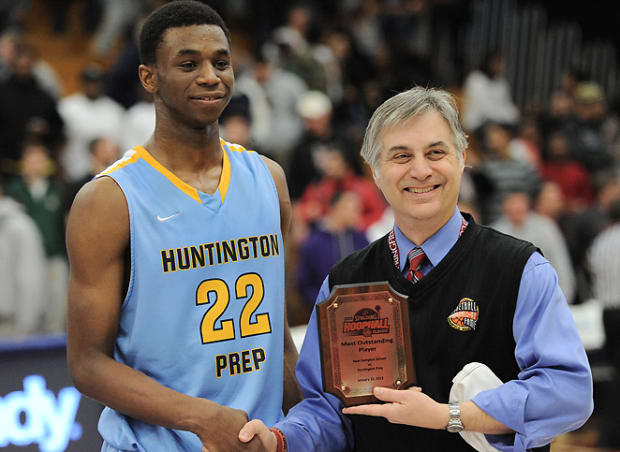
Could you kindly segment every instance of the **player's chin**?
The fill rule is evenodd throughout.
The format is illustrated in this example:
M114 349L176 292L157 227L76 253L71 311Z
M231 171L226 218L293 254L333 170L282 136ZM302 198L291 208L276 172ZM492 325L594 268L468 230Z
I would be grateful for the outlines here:
M188 109L187 113L188 119L192 126L198 128L207 126L212 124L218 121L221 115L225 108L226 104L221 104L216 107L212 107L206 108L205 107Z
M193 106L196 108L196 114L199 116L211 118L219 118L230 101L230 97L224 97L210 103L195 102Z
M217 112L211 113L207 115L201 115L192 117L189 122L190 125L193 129L200 130L217 123L222 112Z

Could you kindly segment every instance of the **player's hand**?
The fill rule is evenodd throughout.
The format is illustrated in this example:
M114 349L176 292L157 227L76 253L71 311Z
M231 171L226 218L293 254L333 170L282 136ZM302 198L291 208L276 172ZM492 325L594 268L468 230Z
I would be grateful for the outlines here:
M260 440L267 452L275 452L277 448L277 440L274 433L268 429L260 419L253 419L244 426L239 433L239 440L245 443L246 442L251 440L256 437Z
M385 417L390 423L404 424L426 428L440 429L445 427L448 421L448 412L445 404L438 403L422 392L421 387L414 387L404 390L397 390L381 387L374 387L374 395L378 399L389 403L381 404L370 404L344 408L342 413L349 414L356 414Z
M201 426L200 431L196 432L202 442L202 452L227 452L240 451L263 452L266 451L259 438L254 439L248 442L241 442L238 437L240 431L248 421L248 417L246 412L228 407L220 406L215 415L211 416L208 425Z

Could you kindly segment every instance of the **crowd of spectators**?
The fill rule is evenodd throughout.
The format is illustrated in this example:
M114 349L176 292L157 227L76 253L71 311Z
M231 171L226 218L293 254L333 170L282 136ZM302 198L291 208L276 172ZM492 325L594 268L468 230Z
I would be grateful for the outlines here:
M386 233L392 224L391 213L358 154L369 114L389 95L417 84L450 88L462 104L462 119L471 139L459 206L479 221L535 243L554 264L569 304L597 298L599 254L589 252L593 242L612 222L611 208L620 197L620 121L602 87L585 74L573 74L567 67L567 82L540 103L548 108L520 109L512 100L510 84L504 76L502 54L491 52L480 68L464 74L441 74L436 69L447 66L434 61L432 33L446 30L459 12L458 2L421 0L349 0L338 2L317 0L296 4L284 0L274 1L269 14L259 3L247 0L209 2L222 13L233 32L233 55L236 78L235 96L221 119L222 137L275 158L285 169L294 206L293 232L288 245L289 312L301 309L300 322L305 320L326 270L345 255ZM139 64L135 36L142 17L162 1L137 1L84 2L83 25L91 31L92 49L80 74L82 84L79 92L65 93L60 78L30 43L24 20L30 2L14 2L18 9L0 11L0 171L3 182L0 194L0 266L5 283L0 294L0 335L60 333L64 330L64 301L68 276L64 240L64 218L79 187L133 146L144 143L154 127L153 105L138 84L136 69ZM58 1L52 17L54 33L65 33L67 1Z

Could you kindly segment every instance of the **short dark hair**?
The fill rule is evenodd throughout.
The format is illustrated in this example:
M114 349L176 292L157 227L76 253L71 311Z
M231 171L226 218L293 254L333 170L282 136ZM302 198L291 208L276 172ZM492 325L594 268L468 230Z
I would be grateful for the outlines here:
M140 59L142 64L149 65L154 64L156 60L156 50L161 41L166 30L170 28L182 27L194 25L214 25L218 26L223 30L230 46L231 39L229 31L220 15L211 7L201 2L190 0L177 0L164 5L151 13L143 24L140 34L139 41L139 45Z

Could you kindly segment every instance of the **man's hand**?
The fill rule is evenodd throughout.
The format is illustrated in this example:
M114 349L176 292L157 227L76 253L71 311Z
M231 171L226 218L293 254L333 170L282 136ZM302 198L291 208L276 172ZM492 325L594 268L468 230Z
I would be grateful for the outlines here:
M253 419L244 426L239 433L238 439L244 443L252 440L256 435L267 452L275 452L277 448L277 440L274 433L268 429L260 419Z
M195 432L199 437L203 445L203 452L255 451L265 452L265 449L259 439L245 441L241 442L238 438L241 429L245 426L248 421L248 416L244 411L222 406L210 419L209 425L200 426Z
M391 403L379 404L372 404L343 408L343 414L357 414L375 416L382 416L392 423L399 424L404 424L426 428L441 429L446 426L449 418L447 405L438 403L422 392L421 387L414 387L404 390L397 390L381 387L374 387L374 394L377 399Z

